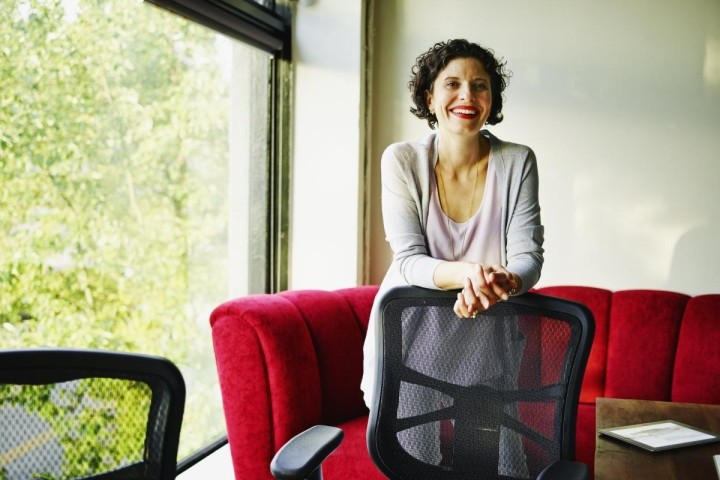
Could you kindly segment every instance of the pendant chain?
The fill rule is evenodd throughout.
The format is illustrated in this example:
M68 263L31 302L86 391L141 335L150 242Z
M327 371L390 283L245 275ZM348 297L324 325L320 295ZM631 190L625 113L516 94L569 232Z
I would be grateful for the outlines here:
M437 176L439 180L439 184L440 196L442 203L448 211L445 214L448 230L450 232L450 218L448 214L449 210L449 205L446 198L446 191L440 165L438 162L437 169ZM477 190L478 181L480 174L480 170L479 161L476 164L476 172L470 204L468 206L467 214L465 222L469 220L472 214L472 209L475 201ZM461 243L461 249L460 256L465 248L467 232L467 225L463 232ZM454 237L451 233L450 237L453 256L455 260L459 259L455 252L455 244Z

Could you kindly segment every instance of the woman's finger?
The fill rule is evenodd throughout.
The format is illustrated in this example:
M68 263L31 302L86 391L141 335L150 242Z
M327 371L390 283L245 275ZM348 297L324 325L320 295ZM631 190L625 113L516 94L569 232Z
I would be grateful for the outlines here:
M458 299L457 299L454 305L453 309L454 313L459 317L463 317L462 312L460 306L460 302L462 302Z
M481 292L486 296L488 301L491 305L502 299L502 295L503 291L499 290L493 281L495 274L496 266L492 266L488 267L483 267L483 288L481 288Z
M487 310L493 304L497 302L491 302L491 297L488 296L483 293L481 293L478 297L479 303L483 306L483 310Z
M468 276L464 282L464 287L462 291L463 298L469 314L471 315L477 311L479 307L478 290L474 286L470 278Z
M468 310L463 294L461 292L457 294L457 298L455 303L453 309L456 315L461 318L467 318L471 316L471 314Z
M508 271L505 267L499 265L494 267L496 271L497 275L495 275L493 282L501 287L503 290L504 298L505 300L516 291L519 286L516 280L515 275Z
M494 272L491 276L491 280L490 284L494 292L498 298L503 300L507 300L509 294L508 293L511 289L510 281L507 274L503 272Z
M491 272L490 267L486 267L480 264L479 263L477 274L469 278L471 279L476 296L480 297L479 296L484 293L485 295L492 294L492 290L489 284L488 279Z

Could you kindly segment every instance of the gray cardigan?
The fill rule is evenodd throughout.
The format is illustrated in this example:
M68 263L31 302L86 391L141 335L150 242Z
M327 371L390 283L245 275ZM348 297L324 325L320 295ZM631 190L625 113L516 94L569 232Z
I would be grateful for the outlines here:
M437 160L438 134L434 132L420 140L392 144L384 152L381 163L382 185L382 209L386 238L393 252L393 262L383 282L383 289L398 285L408 284L437 289L432 277L437 266L443 260L429 257L425 233L430 202L431 181ZM543 248L544 230L541 223L538 196L538 174L535 156L532 150L525 146L502 141L487 131L482 131L491 143L490 154L495 165L502 202L500 206L504 234L501 239L502 262L508 270L522 277L523 292L533 287L539 279L543 262Z
M366 404L370 407L375 384L376 334L376 312L378 304L384 293L392 287L407 284L436 289L433 279L435 268L444 260L429 257L425 234L431 195L431 182L437 160L438 133L433 133L419 140L392 144L383 153L381 166L382 182L382 208L386 237L393 251L393 260L376 297L364 345L364 370L361 386ZM482 131L491 143L490 155L494 163L502 202L500 206L504 234L501 239L502 262L508 270L522 277L522 293L533 287L539 279L543 262L544 229L541 223L538 196L538 174L535 156L531 149L525 146L502 141L488 132Z

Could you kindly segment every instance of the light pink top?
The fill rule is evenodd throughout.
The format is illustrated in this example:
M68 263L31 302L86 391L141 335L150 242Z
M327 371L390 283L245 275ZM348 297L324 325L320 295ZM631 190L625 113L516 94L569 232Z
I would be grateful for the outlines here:
M477 211L464 223L458 223L449 218L442 210L439 198L436 176L432 176L431 183L431 196L428 214L426 237L428 244L429 255L435 258L446 260L460 260L491 265L501 264L501 204L495 167L492 157L489 161L484 193L481 204Z

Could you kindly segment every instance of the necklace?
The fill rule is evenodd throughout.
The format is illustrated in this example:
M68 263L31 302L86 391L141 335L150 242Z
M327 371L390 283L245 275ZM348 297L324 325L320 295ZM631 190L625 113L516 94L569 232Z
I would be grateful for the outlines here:
M477 190L478 181L480 174L480 169L479 162L476 162L476 171L474 184L470 202L467 209L467 213L465 217L465 223L468 222L472 215L472 209L475 202ZM438 164L436 169L439 182L439 190L441 202L449 213L449 205L446 198L446 191L440 165ZM450 233L451 247L454 259L457 260L458 256L455 249L455 238L450 227L450 218L447 212L445 215L448 231ZM468 227L466 225L462 234L460 249L460 256L465 248Z

